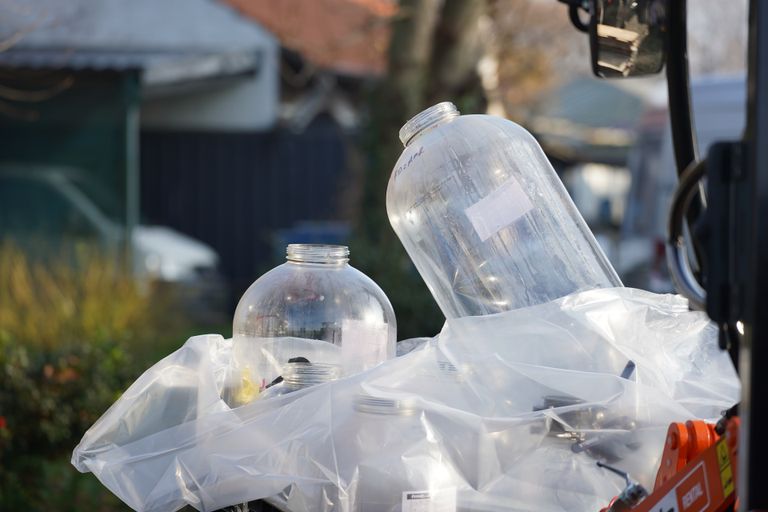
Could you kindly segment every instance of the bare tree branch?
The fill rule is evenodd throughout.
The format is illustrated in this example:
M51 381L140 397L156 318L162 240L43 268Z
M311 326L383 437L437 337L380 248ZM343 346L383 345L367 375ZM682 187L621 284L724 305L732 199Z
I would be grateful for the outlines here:
M0 85L0 97L7 100L32 103L37 102L44 101L53 97L70 88L75 82L74 77L68 76L62 79L59 83L45 89L39 90L24 90L2 85Z
M29 109L16 107L4 101L0 100L0 114L16 119L29 122L37 120L39 117L39 112Z
M20 14L27 15L35 14L35 18L30 22L17 29L14 33L0 41L0 52L6 51L15 45L28 34L40 28L47 20L47 10L42 10L35 13L27 7L21 8L15 3L4 0L2 3L6 9Z
M8 37L0 41L0 52L5 51L14 46L27 34L32 31L36 29L38 25L33 24L28 26L18 29L15 33Z

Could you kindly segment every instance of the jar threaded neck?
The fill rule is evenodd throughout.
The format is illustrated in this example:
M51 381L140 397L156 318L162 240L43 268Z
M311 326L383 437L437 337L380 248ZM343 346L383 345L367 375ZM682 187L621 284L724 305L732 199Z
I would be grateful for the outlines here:
M417 413L416 403L414 399L408 398L397 399L373 396L365 393L361 393L356 396L354 406L357 411L365 413L383 415L409 416Z
M349 250L347 246L337 245L315 244L288 244L286 251L286 259L291 262L308 263L339 264L348 262L349 257Z
M283 378L286 386L294 390L302 389L334 380L339 379L339 368L332 364L290 363L283 368Z
M441 102L421 112L413 117L403 125L399 132L399 137L402 143L406 146L418 135L426 130L435 126L438 124L459 116L460 114L455 105L450 102Z

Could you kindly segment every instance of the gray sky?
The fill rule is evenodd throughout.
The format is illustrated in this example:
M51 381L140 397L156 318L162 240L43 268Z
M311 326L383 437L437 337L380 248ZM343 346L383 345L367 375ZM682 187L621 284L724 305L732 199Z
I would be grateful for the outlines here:
M745 72L746 68L748 1L744 0L688 0L689 33L689 56L692 75Z

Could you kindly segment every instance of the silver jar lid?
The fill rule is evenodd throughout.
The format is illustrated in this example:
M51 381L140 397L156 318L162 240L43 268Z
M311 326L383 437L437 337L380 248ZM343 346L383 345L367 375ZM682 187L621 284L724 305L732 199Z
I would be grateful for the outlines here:
M384 415L409 416L417 412L416 402L413 398L395 399L375 396L364 393L359 393L355 398L354 408L359 412Z
M284 366L282 375L286 386L293 390L297 390L338 379L340 374L339 367L331 364L298 362L296 363L289 363Z

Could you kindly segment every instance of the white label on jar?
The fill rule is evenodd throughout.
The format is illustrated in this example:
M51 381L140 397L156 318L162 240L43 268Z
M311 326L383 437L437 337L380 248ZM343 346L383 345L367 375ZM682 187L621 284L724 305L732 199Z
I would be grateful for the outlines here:
M446 489L423 491L411 491L403 492L402 499L402 512L456 512L456 488L448 488Z
M388 353L388 326L359 320L344 319L342 323L342 336L341 343L342 363L346 374L359 372L377 365L390 357Z
M510 177L503 185L473 205L465 209L465 213L469 219L481 240L485 241L503 228L509 225L521 217L534 207L523 189L515 178Z

